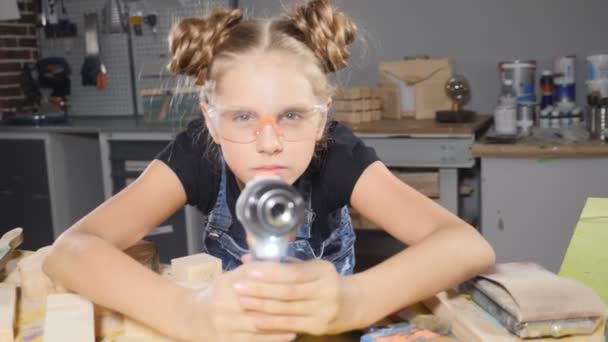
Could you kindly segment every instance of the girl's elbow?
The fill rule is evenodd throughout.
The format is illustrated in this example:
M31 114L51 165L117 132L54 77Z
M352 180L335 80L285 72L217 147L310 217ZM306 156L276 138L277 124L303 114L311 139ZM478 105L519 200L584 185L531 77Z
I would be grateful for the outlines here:
M52 278L57 275L62 266L66 264L66 261L71 260L78 257L80 253L83 253L84 245L83 247L84 242L78 233L65 234L65 233L57 239L50 248L42 260L41 264L42 270L46 275Z
M496 263L496 254L494 249L491 245L486 239L479 235L479 241L478 245L480 265L481 272L485 271Z

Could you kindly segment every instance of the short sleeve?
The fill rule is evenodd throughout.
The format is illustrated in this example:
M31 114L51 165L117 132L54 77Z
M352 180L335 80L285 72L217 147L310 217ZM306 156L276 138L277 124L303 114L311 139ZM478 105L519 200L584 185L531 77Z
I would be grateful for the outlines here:
M379 159L374 149L365 145L363 141L354 134L351 129L337 122L332 124L329 131L329 140L327 149L322 157L321 170L322 185L324 190L327 203L330 207L336 209L349 204L353 189L361 175L369 165L379 160Z
M191 205L196 206L204 213L208 213L211 209L215 201L219 185L219 178L216 170L216 166L209 154L211 153L206 147L208 143L208 135L201 120L194 120L188 124L187 128L176 136L155 158L163 162L176 174L184 189L187 197L187 203Z

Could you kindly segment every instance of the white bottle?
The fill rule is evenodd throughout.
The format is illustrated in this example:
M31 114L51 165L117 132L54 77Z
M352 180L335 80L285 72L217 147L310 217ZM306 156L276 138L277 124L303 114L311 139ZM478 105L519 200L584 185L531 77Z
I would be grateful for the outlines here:
M512 90L512 80L504 80L505 89L511 89L500 96L498 105L495 109L494 116L494 124L496 133L508 135L517 133L517 100L515 95Z

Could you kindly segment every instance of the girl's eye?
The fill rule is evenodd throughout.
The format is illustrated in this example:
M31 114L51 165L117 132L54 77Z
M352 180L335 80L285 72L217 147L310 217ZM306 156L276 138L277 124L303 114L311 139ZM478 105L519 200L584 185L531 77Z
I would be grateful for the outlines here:
M254 115L250 113L246 112L239 112L233 114L233 120L236 121L241 121L241 122L245 121L249 121L253 119L254 119Z
M298 112L287 112L283 114L282 114L279 119L294 120L300 120L304 118L304 115Z

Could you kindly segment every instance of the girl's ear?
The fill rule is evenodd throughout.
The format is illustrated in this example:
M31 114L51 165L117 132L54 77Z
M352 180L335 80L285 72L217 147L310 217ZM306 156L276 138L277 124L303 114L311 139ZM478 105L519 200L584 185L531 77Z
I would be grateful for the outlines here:
M316 140L319 141L323 138L323 134L325 133L325 126L326 126L329 114L329 111L333 103L333 101L331 97L330 96L327 100L326 105L326 111L324 116L323 114L323 116L319 131L317 133Z
M209 113L209 106L207 102L200 101L200 107L201 111L203 114L205 124L209 133L216 144L219 144L219 138L216 133L214 125L212 123L212 118L210 118Z

